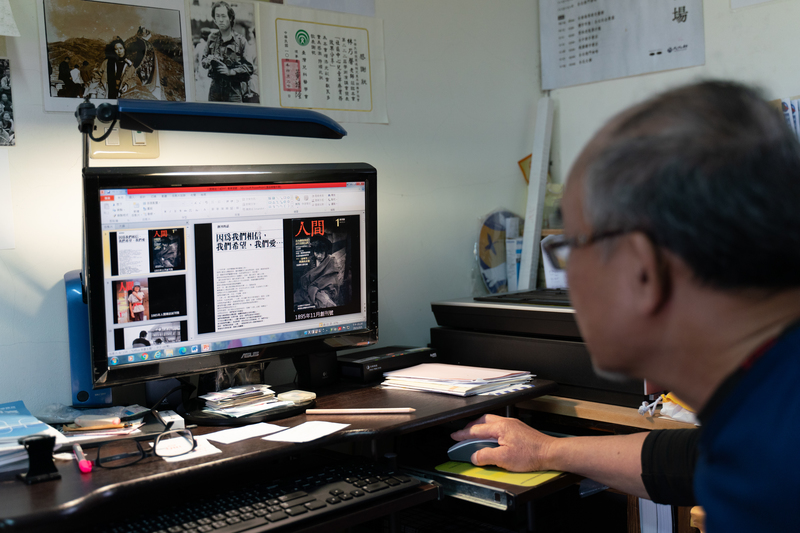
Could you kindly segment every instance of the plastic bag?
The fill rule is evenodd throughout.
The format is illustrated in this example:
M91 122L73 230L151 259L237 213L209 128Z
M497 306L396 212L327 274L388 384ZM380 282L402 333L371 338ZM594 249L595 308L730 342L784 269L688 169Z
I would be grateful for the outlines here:
M655 413L656 409L660 406L660 416L670 418L674 420L699 425L700 424L695 414L690 407L677 398L674 394L669 393L665 395L661 395L653 402L649 404L645 401L638 409L639 414L644 415L648 414L652 417Z
M116 406L104 408L88 409L79 409L61 404L50 404L41 411L36 414L36 418L47 424L66 424L73 423L78 416L85 415L91 415L113 417L122 417L127 407L123 406Z

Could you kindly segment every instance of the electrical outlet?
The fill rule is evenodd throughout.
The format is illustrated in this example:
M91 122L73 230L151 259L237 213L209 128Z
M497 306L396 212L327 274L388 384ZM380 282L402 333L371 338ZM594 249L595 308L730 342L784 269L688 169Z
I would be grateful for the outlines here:
M150 133L119 129L118 123L108 138L100 142L90 141L90 158L95 159L153 159L159 157L158 132ZM94 137L100 137L108 130L109 125L95 121Z

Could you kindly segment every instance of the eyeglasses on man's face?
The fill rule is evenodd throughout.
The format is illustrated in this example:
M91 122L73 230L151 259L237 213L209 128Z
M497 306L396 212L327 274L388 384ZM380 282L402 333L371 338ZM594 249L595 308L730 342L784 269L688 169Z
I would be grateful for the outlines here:
M152 445L135 438L117 440L105 443L98 448L96 466L111 469L125 467L139 462L147 457L154 456L165 458L184 455L194 450L198 444L189 429L172 430L168 429L156 437Z
M586 247L603 240L619 236L632 231L633 230L613 230L568 238L563 235L556 235L542 243L543 254L546 254L554 269L562 271L566 270L569 257L573 249Z

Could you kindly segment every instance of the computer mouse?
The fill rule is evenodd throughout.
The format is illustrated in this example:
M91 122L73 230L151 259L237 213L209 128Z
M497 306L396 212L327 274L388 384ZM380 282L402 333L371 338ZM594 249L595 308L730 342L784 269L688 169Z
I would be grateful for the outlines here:
M471 462L471 456L479 449L490 447L494 448L499 446L497 439L486 439L477 438L473 439L469 439L458 442L448 449L448 456L452 461Z

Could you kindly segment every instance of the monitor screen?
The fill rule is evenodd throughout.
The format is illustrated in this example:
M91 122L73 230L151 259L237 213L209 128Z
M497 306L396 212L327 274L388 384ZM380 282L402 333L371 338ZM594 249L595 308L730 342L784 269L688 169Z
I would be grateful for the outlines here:
M222 367L330 352L377 342L377 269L376 170L367 164L355 163L259 166L84 168L85 282L89 316L94 388L207 372Z

